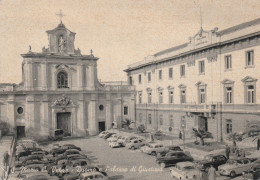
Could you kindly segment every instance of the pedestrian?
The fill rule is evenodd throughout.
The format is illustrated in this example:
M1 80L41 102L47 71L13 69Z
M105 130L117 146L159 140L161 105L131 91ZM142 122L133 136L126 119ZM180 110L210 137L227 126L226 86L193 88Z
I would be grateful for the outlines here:
M180 130L179 135L179 140L182 140L182 132Z
M246 154L245 149L241 149L241 151L240 152L242 157L246 157Z
M259 150L260 148L260 137L257 141L257 150Z
M199 178L199 180L208 180L208 176L206 172L204 171L200 171Z
M208 171L208 179L211 180L216 180L216 170L213 166L212 164Z
M226 158L229 159L230 152L230 148L227 144L226 146Z
M240 151L239 148L236 148L235 153L236 157L239 157L240 153L238 152Z
M3 163L6 170L7 168L7 167L9 164L9 156L8 151L5 151L4 155L3 156Z

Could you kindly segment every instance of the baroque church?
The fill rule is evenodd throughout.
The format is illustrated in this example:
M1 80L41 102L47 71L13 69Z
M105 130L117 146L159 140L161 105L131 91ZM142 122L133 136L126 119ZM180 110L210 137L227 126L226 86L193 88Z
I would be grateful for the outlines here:
M69 31L62 22L55 29L46 31L48 36L49 43L47 48L43 47L41 53L33 52L29 46L29 52L21 55L23 57L22 68L22 82L19 84L0 84L0 121L6 121L10 126L12 131L16 132L18 137L26 136L27 132L32 129L40 135L44 136L48 136L56 129L63 129L65 136L83 136L87 134L94 135L100 131L121 126L123 121L129 120L135 122L135 94L134 87L123 83L99 83L97 75L97 64L98 58L94 56L92 50L90 55L82 55L80 49L75 50L74 43L76 33Z

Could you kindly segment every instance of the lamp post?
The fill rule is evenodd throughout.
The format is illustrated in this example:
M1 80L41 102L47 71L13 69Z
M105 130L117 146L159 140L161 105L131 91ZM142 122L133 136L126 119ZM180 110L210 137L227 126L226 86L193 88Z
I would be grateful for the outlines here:
M185 124L183 122L182 125L181 124L183 131L183 139L182 137L183 141L183 147L185 150L185 130L184 132Z

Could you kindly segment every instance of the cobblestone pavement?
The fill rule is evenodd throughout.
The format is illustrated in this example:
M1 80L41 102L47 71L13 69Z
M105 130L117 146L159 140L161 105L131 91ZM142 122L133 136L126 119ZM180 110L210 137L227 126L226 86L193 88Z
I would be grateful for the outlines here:
M60 145L65 144L73 144L82 148L82 151L86 153L94 165L99 165L105 169L106 169L110 180L128 179L136 180L134 179L143 180L156 180L160 179L164 180L173 179L170 175L170 168L161 169L155 162L155 157L147 155L143 153L138 150L130 150L126 148L115 148L113 149L108 146L108 142L105 140L96 136L92 137L80 139L65 140L57 142L54 142L54 144L59 143ZM228 180L232 178L223 176L219 176L216 180ZM240 176L241 177L233 178L235 180L240 180L244 179ZM51 143L47 148L51 147L52 145Z
M3 156L6 150L7 151L8 151L10 155L9 149L10 151L10 147L12 140L12 136L5 136L1 138L0 141L0 179L3 178L4 173L5 173L3 161Z

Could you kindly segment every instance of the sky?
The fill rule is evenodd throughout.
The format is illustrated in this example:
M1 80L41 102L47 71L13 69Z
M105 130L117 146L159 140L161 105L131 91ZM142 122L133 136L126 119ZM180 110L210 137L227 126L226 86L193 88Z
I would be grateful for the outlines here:
M43 46L48 47L48 41L46 30L54 29L59 23L59 19L56 15L61 9L66 16L63 18L63 22L68 29L76 33L75 48L80 48L82 54L90 54L90 49L93 49L93 54L99 58L98 63L98 77L102 82L107 81L126 81L126 74L123 70L130 64L142 60L146 57L162 50L187 42L189 37L195 35L199 30L201 25L200 10L201 7L202 26L204 30L211 30L217 27L221 30L253 19L260 18L260 0L147 0L0 0L0 83L20 83L22 79L21 64L23 60L20 54L27 53L30 45L33 52L40 52Z

